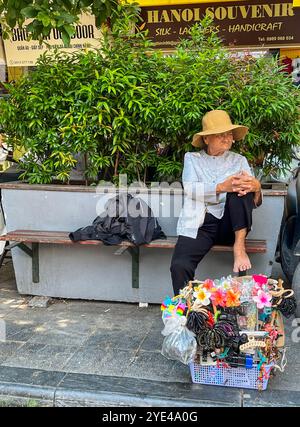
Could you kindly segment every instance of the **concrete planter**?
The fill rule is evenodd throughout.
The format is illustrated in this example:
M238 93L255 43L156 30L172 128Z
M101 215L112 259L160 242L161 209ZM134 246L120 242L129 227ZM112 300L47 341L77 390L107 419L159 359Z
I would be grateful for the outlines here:
M31 267L31 259L18 248L13 249L13 260L18 290L21 294L40 295L55 297L118 301L159 303L168 295L172 295L172 289L169 270L172 251L167 249L154 249L140 248L140 289L132 289L131 270L131 258L126 252L121 256L114 256L116 248L105 246L77 246L67 247L59 245L40 245L40 282L36 284L32 282ZM98 189L80 186L60 186L30 185L18 183L1 183L3 208L5 215L7 231L19 229L57 231L73 231L92 222L95 217L103 210L101 206L107 198L114 196L110 188ZM253 230L249 237L259 239L267 239L267 254L252 254L251 259L253 267L252 272L270 275L282 213L285 191L264 190L264 204L254 212ZM175 236L178 213L182 203L182 195L179 190L170 196L168 192L141 190L138 196L144 199L152 208L164 232L169 236ZM214 252L207 255L198 268L197 279L216 278L232 273L232 254Z

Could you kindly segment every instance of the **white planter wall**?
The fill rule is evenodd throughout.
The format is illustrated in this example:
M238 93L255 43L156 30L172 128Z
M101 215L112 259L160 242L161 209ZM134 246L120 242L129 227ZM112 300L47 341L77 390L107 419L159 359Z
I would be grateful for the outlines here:
M99 246L84 246L40 245L40 282L36 284L32 282L31 259L18 248L13 249L13 260L18 290L21 294L40 295L55 297L118 301L159 303L168 295L172 295L172 289L169 270L172 253L170 249L154 249L140 248L140 289L133 289L131 282L131 257L127 252L120 256L113 255L115 247ZM19 229L58 231L72 231L90 224L97 215L97 205L114 194L106 194L104 189L97 193L88 187L44 186L6 183L2 185L2 200L6 221L7 231ZM273 192L267 189L264 193L264 204L254 212L253 229L248 237L267 240L267 254L250 254L253 267L251 273L263 273L270 276L283 209L284 192ZM150 204L164 232L169 236L176 236L177 217L182 201L182 195L169 196L156 193L149 195L141 190L140 197ZM215 278L232 273L232 254L210 252L199 265L196 275L198 279ZM170 215L164 218L170 204L175 206Z

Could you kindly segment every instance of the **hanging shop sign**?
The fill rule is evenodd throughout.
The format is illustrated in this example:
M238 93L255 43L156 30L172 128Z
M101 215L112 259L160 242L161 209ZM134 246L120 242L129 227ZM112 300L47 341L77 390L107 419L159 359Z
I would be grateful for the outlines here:
M12 36L9 40L4 40L4 47L8 66L34 66L39 56L45 52L57 48L62 51L72 52L77 50L84 49L99 48L101 35L100 30L95 25L95 17L90 15L82 15L79 24L76 25L76 31L74 35L71 39L70 46L65 48L62 41L61 35L58 29L52 29L49 36L44 38L44 42L41 44L36 40L27 41L27 33L25 28L14 28Z
M189 37L189 28L200 21L205 16L210 16L213 20L213 24L225 45L235 47L268 47L295 46L300 45L300 33L299 29L300 15L300 8L293 8L293 0L246 0L242 2L238 1L206 3L200 3L160 6L143 6L141 14L143 20L140 29L149 31L149 36L158 48L173 48L180 39Z
M160 5L158 6L165 5L183 5L181 4L187 5L187 0L137 0L129 0L129 2L134 3L138 3L141 7L144 6L155 6ZM188 4L199 3L205 3L208 1L202 0L189 0ZM223 2L229 2L233 0L211 0L211 3ZM242 2L245 0L235 0L238 1ZM300 1L300 0L293 0L296 1ZM122 1L125 2L125 0Z

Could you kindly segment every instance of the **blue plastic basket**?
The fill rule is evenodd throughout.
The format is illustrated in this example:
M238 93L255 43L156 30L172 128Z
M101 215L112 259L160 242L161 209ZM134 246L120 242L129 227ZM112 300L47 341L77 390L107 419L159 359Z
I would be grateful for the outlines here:
M268 382L273 365L264 365L264 370L265 374L260 379L260 371L256 365L252 369L247 369L243 367L235 368L220 366L206 366L195 363L190 363L190 370L193 383L230 387L234 387L251 389L264 390L267 388Z

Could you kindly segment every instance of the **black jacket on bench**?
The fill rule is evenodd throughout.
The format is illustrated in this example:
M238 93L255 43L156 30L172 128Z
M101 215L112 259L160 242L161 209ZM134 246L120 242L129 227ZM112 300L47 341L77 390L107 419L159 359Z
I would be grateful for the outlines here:
M101 240L106 245L115 245L119 244L124 240L130 241L136 245L140 245L148 243L156 239L165 239L166 237L161 228L151 209L142 199L134 197L129 194L120 194L108 200L105 205L105 211L95 219L91 225L79 229L69 234L70 239L74 242L88 240Z

